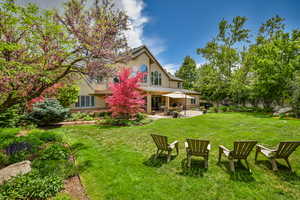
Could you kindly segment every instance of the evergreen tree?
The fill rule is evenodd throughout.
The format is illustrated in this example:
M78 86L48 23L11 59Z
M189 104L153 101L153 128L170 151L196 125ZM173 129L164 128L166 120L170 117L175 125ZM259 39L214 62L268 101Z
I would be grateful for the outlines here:
M186 89L190 89L194 88L194 85L197 77L196 72L196 63L193 58L189 57L191 56L186 56L184 59L183 63L179 69L180 70L176 71L175 75L180 78L184 80L183 85L184 88Z

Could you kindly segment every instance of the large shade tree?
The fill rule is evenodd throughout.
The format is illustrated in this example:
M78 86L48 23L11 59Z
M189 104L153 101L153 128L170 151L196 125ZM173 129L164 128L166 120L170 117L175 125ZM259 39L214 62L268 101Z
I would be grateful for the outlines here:
M36 5L30 4L26 6L20 6L9 0L0 3L0 112L8 108L17 104L24 104L32 99L38 97L47 89L60 82L73 80L78 78L78 75L87 75L93 77L104 74L109 75L116 70L110 65L119 62L126 61L127 43L123 33L127 28L128 19L125 13L117 9L108 1L104 1L95 0L94 5L87 9L85 0L71 0L65 4L64 12L60 13L48 10L40 10Z
M207 99L216 102L218 106L221 101L229 97L230 97L231 81L236 71L239 70L242 57L242 49L243 43L248 41L249 34L249 30L245 28L245 23L247 20L247 18L238 16L233 19L231 24L226 19L221 20L219 24L219 28L217 36L207 43L205 47L197 49L197 53L203 56L207 61L204 69L200 69L200 76L197 84L199 89L203 96Z

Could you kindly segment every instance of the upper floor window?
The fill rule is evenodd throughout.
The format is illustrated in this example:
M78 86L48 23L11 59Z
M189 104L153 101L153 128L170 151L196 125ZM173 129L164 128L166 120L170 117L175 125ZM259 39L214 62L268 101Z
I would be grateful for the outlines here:
M147 79L148 75L147 76L148 70L148 69L147 65L144 64L140 66L139 71L140 72L145 73L143 77L143 82L146 83L147 83Z
M160 73L157 71L153 72L151 72L151 84L154 85L161 85L162 83L161 77L161 73Z
M182 88L182 83L181 82L177 82L177 86L178 88Z
M117 76L113 78L113 82L115 83L119 83L120 82L119 77L118 78Z
M98 76L94 79L97 81L95 82L99 84L103 82L103 76Z

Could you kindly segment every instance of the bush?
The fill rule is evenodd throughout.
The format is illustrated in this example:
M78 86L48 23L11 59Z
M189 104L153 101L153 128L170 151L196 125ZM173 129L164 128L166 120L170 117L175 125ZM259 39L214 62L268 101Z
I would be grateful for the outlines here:
M66 119L66 121L90 121L94 120L94 118L91 114L83 112L75 112L77 113L72 113L69 118Z
M34 169L38 170L41 175L41 176L45 176L49 175L54 176L58 176L64 179L78 174L78 170L77 168L72 161L66 160L43 160L37 159L33 161L32 166Z
M99 124L101 124L113 126L126 126L141 125L146 124L151 122L151 120L147 120L147 118L145 114L139 113L141 114L136 115L136 118L134 119L115 118L114 118L110 116L105 116L105 118L104 119L99 121Z
M63 107L68 107L72 104L77 102L78 98L79 89L81 89L76 85L65 85L67 86L58 89L57 99Z
M7 128L17 127L18 125L24 117L20 108L20 105L16 105L10 108L9 108L3 112L0 113L0 127Z
M19 129L5 129L5 131L1 131L0 134L0 149L3 149L4 148L9 144L15 140L15 136L19 131Z
M229 109L228 106L220 106L219 108L222 112L226 112L230 110Z
M0 199L46 199L50 197L54 196L60 191L63 189L63 181L60 177L54 176L47 176L43 177L39 175L39 174L35 172L32 172L25 175L15 177L5 184L0 187Z
M210 113L217 113L218 111L218 107L210 107L208 111Z
M52 144L44 150L43 150L41 154L40 159L45 160L67 160L69 158L70 154L70 150L66 147L60 144Z
M7 155L1 152L0 153L0 168L4 167L9 164L9 159Z
M138 122L142 122L141 121L147 118L147 115L143 113L137 113L136 117L136 121Z
M22 136L20 137L16 137L4 146L5 149L7 154L9 155L9 163L14 163L26 160L31 160L33 155L37 153L43 143L44 142L35 137L31 136Z
M43 102L39 102L35 104L34 105L32 112L31 112L27 115L27 119L30 120L40 126L50 125L48 124L60 122L67 118L69 114L69 109L65 108L64 107L60 105L58 101L54 99L47 99Z
M61 142L62 140L62 136L57 133L53 132L46 131L42 131L38 130L39 131L33 131L28 135L34 137L35 137L42 141L47 142Z

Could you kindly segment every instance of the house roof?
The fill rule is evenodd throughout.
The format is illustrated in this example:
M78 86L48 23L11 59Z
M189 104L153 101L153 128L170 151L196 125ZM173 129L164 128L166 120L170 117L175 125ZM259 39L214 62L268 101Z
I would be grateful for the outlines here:
M137 47L132 49L131 52L133 57L137 57L138 56L145 52L152 58L164 72L168 77L170 79L176 81L180 81L182 82L183 80L173 75L166 71L166 70L159 62L154 56L148 48L144 45Z

